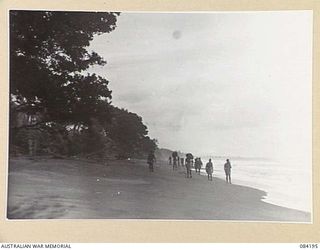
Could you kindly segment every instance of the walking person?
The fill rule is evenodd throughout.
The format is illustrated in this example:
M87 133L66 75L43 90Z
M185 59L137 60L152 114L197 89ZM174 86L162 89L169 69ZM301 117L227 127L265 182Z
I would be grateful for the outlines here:
M193 158L193 155L191 153L187 153L189 154L186 154L186 158L185 163L187 164L185 164L187 172L186 177L188 178L192 178L191 170Z
M203 164L200 157L198 159L198 173L200 176L200 172Z
M206 171L208 176L208 180L212 181L213 166L213 164L210 158L209 161L206 165Z
M231 167L232 169L231 164L229 160L230 159L227 159L225 164L224 165L224 169L226 177L226 182L231 184Z
M178 154L175 150L172 154L173 165L173 169L174 171L177 167Z
M194 165L195 171L197 174L198 164L198 158L195 158L194 161Z
M150 151L147 159L147 162L149 166L149 170L150 172L154 172L154 164L156 160L155 156L153 151Z

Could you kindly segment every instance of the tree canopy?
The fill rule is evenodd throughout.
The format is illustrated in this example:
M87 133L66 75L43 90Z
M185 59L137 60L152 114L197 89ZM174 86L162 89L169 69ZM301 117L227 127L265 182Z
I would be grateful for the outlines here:
M111 92L108 87L108 80L94 74L84 73L89 67L96 64L103 65L107 62L95 52L89 52L87 48L91 40L97 35L110 32L115 29L118 13L67 12L51 11L10 11L10 84L11 100L18 104L16 109L30 114L40 112L44 115L42 122L54 121L59 122L88 124L93 116L102 118L104 121L108 116L108 104L111 98Z
M141 117L131 112L111 105L111 91L108 86L108 80L88 71L89 67L95 65L103 65L107 62L94 51L88 51L88 46L95 36L113 31L116 27L117 17L121 14L114 12L73 12L51 11L31 11L11 10L10 15L10 144L22 147L26 153L26 148L33 152L54 152L58 154L74 155L85 154L115 154L120 157L142 156L148 151L156 148L156 141L149 138L147 128L143 123Z
M143 123L141 117L134 113L128 111L124 109L120 109L112 106L112 121L107 129L107 133L110 138L116 142L119 150L119 157L126 157L134 155L139 156L140 152L147 152L156 148L156 141L151 139L147 136L148 132L147 127Z

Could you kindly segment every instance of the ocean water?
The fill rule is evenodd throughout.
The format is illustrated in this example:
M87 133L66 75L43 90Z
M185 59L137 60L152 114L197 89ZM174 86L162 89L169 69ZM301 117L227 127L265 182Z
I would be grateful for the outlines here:
M231 183L256 188L264 191L268 194L264 197L263 201L273 204L289 208L297 209L303 211L312 212L312 168L311 164L287 163L281 163L277 161L245 158L230 158L232 168L231 177L233 182ZM225 179L224 167L225 159L217 158L212 158L214 165L214 172L212 176L226 180ZM203 165L202 174L206 174L204 168L205 164L209 161L206 158L202 158Z

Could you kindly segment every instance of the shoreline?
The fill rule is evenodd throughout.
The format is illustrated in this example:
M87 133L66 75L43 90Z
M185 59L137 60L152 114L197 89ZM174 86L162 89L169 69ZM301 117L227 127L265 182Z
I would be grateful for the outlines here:
M312 214L312 211L308 211L306 210L293 207L290 207L289 203L287 206L285 204L288 202L284 202L277 200L276 200L272 197L271 196L271 192L263 188L247 185L242 181L237 178L233 178L232 181L233 179L232 185L234 185L246 187L259 190L266 193L266 197L264 197L261 201L266 203L269 204L285 208L299 211ZM214 176L212 177L220 180L225 181L225 178L224 178L220 176ZM207 177L205 170L201 169L201 176Z
M150 173L144 161L139 160L125 161L111 161L106 164L90 163L81 160L65 159L34 160L15 158L11 158L9 162L8 191L8 219L140 219L163 220L191 220L234 221L289 222L311 223L311 213L284 207L265 202L263 198L267 195L265 191L235 184L229 184L217 177L213 177L213 182L207 181L206 176L193 173L193 178L189 179L185 178L185 168L181 166L174 172L166 162L156 163L155 172Z
M236 160L231 158L233 167L232 174L233 184L237 184L262 190L267 192L267 196L263 201L276 205L284 207L307 212L312 213L312 183L311 179L312 173L308 173L302 169L301 165L297 164L276 162L271 162L267 161L265 162L242 160ZM215 165L214 172L215 177L225 180L225 174L223 168L225 160L214 160Z

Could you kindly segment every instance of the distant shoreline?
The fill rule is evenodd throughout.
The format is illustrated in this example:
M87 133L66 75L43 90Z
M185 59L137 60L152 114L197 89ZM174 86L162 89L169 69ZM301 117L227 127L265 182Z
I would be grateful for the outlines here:
M200 157L206 159L212 158L213 159L220 159L227 160L225 159L240 160L255 160L272 162L276 162L279 160L274 158L268 157L264 157L244 156L234 156L216 155L205 153L203 154L195 154L196 157ZM157 148L158 154L159 155L161 155L162 160L166 161L174 150L169 149L165 148L159 148L158 150ZM179 155L179 157L184 158L186 154L185 152L177 151Z

